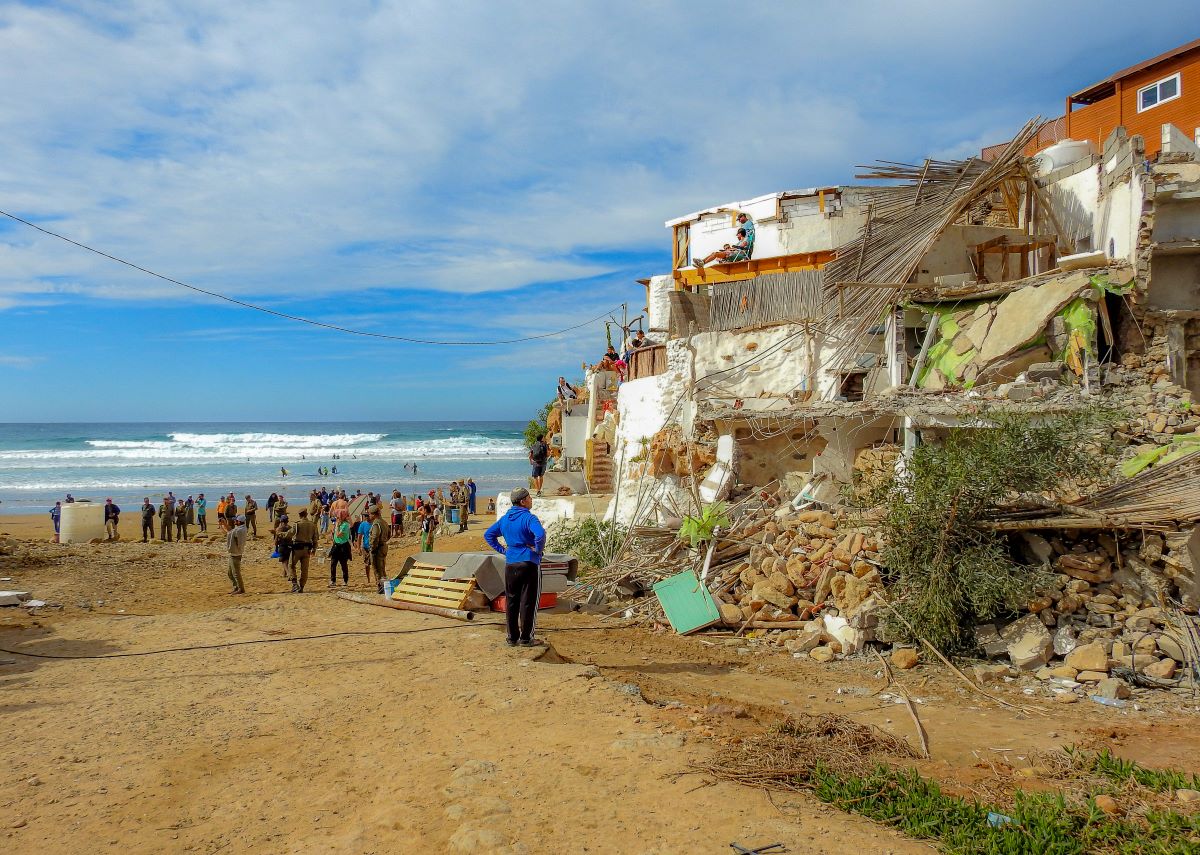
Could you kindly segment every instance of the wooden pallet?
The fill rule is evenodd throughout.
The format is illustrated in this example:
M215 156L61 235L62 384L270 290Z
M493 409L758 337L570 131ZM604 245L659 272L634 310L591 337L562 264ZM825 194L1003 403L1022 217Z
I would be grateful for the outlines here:
M418 564L408 571L392 594L394 600L455 609L462 609L471 593L475 590L475 580L441 580L445 568L426 566Z

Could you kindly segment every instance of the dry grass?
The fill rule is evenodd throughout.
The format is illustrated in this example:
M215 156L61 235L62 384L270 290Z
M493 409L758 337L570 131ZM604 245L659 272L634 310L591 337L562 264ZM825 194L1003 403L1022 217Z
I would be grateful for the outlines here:
M693 767L718 779L767 789L784 790L804 790L812 772L817 766L843 774L861 774L888 760L917 760L921 754L906 741L873 726L860 724L836 714L792 718L769 731L721 752L709 760Z

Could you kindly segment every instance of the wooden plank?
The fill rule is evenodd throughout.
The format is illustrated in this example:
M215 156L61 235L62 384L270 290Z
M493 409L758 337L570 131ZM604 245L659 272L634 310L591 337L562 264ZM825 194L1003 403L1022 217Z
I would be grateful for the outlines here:
M452 608L457 608L458 606L452 604L461 602L459 598L449 597L436 597L425 595L406 593L402 594L398 591L393 593L393 599L402 602L408 602Z

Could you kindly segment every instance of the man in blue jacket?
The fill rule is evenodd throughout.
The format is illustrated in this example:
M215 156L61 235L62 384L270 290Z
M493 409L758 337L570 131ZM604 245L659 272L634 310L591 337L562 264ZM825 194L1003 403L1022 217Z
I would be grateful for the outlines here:
M508 646L536 646L541 643L533 637L540 597L541 579L540 565L546 541L546 532L539 519L529 511L534 501L526 488L518 487L509 494L512 505L505 515L490 526L484 536L487 543L496 551L504 555L506 560L505 589ZM502 536L504 547L499 541Z

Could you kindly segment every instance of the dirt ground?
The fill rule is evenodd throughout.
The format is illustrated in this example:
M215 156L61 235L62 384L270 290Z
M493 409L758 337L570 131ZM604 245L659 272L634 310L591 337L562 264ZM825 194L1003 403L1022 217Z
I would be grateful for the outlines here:
M931 848L801 795L783 797L708 779L688 769L719 746L797 711L837 711L911 739L912 721L903 707L872 693L884 685L869 662L817 663L749 650L743 640L687 638L613 626L588 613L543 613L538 630L551 644L546 650L513 650L503 646L498 615L481 614L473 624L349 603L328 593L326 567L314 567L307 594L291 595L265 540L253 542L245 563L246 597L228 595L221 548L212 544L49 545L45 520L5 517L0 528L17 538L15 555L0 556L0 587L21 589L62 608L0 609L0 648L48 654L97 655L255 641L262 643L102 660L52 660L0 653L0 716L4 737L0 782L0 832L6 852L244 852L717 853L779 841L798 853L919 853ZM1196 702L1175 697L1122 711L1082 702L1068 707L1023 695L1018 684L989 687L1021 710L988 702L940 669L922 666L900 678L917 698L934 756L923 769L969 792L997 767L1020 766L1033 750L1072 744L1102 745L1151 764L1198 770ZM482 549L481 521L469 533L440 541L438 549ZM388 565L396 569L415 546L409 540L393 543ZM357 566L351 589L368 591ZM377 633L285 640L347 632Z

